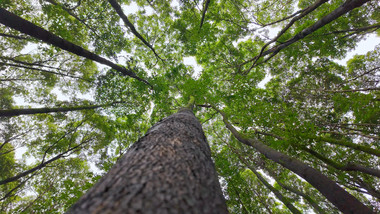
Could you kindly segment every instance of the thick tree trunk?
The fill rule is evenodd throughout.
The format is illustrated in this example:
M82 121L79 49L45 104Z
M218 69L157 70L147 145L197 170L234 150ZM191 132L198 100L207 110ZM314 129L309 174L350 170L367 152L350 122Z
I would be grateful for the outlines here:
M91 189L70 209L68 213L194 213L228 213L212 160L210 150L200 124L192 112L186 108L154 125L147 134L134 144L129 150L101 180Z

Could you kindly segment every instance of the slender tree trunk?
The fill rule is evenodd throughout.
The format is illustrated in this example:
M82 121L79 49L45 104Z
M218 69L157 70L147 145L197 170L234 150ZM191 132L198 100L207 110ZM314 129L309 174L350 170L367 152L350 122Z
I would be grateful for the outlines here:
M255 168L250 164L240 155L238 151L237 151L231 147L230 147L232 151L236 154L242 163L244 163L247 168L252 171L264 186L272 192L293 214L301 214L301 213L281 192L275 188L268 182L266 180L259 172L257 172Z
M266 167L260 166L263 167L270 175L280 186L286 190L287 190L304 198L313 208L315 212L320 214L324 214L327 212L324 212L322 208L317 204L317 202L305 193L300 190L297 189L297 188L289 186L280 181L273 171L272 171Z
M235 193L239 202L242 207L242 214L248 214L250 213L246 207L244 202L241 199L239 191L233 183L234 182L230 182L230 181L227 183L231 184L231 188Z
M24 19L0 7L0 23L4 25L26 34L35 38L72 53L86 58L108 66L120 72L124 75L129 76L145 83L151 86L146 80L142 79L136 75L133 71L124 67L119 66L108 60L85 49L75 44L63 39L52 33Z
M28 38L27 37L23 37L21 36L8 34L0 33L1 38L2 37L6 37L20 40L27 40Z
M283 166L303 178L313 186L319 191L333 204L343 213L358 213L369 214L373 213L372 211L357 199L346 191L335 182L327 177L317 170L311 167L297 159L277 151L269 147L258 140L253 138L246 138L241 135L228 121L225 113L221 111L214 107L223 117L223 120L226 126L238 140L242 143L254 148L259 152L264 155L269 159Z
M290 202L280 191L275 188L270 184L266 181L264 177L259 174L261 173L258 172L252 167L248 165L247 166L266 187L282 202L293 214L301 214L301 212L291 203Z
M266 200L268 199L266 198L262 199L264 198L254 189L252 189L252 191L257 198L258 196L259 203L264 207L267 212L267 213L272 214L273 214L272 210L270 209Z
M379 169L367 167L359 164L353 163L350 162L346 164L342 164L334 161L330 159L325 157L317 152L311 149L304 147L303 150L309 153L320 160L332 167L339 170L346 171L357 171L361 172L378 177L379 179L380 177L380 171Z
M98 36L95 30L91 27L84 21L77 16L77 15L72 12L72 10L66 7L61 4L58 3L54 0L45 0L48 2L52 4L53 5L58 6L64 10L73 17L88 28L89 29L91 30L94 35Z
M314 137L313 139L317 140L318 141L323 141L328 143L347 147L357 150L380 157L380 150L371 148L371 147L353 143L348 141L333 139L335 138L325 137Z
M58 72L50 70L38 68L37 67L27 66L19 64L15 64L7 63L0 62L1 67L2 65L15 67L22 68L27 70L38 71L38 72L54 74L59 76L68 77L72 78L79 79L89 82L91 81L87 79L86 79L76 76L75 76L65 73Z
M303 30L292 38L282 44L264 52L263 55L266 55L270 53L276 53L280 51L282 49L305 37L310 34L329 23L335 20L341 16L354 9L361 6L371 0L348 0L345 2L339 7L321 19L316 22L311 26Z
M85 106L68 106L64 107L48 108L38 108L18 109L11 109L1 110L0 108L0 117L10 117L22 115L38 114L43 113L62 112L76 111L94 109L102 107L109 106L110 105L89 105Z
M176 113L166 118L152 127L145 136L138 140L104 177L91 189L67 212L69 213L186 213L215 213L219 214L228 213L212 160L210 150L200 124L190 109L183 109Z

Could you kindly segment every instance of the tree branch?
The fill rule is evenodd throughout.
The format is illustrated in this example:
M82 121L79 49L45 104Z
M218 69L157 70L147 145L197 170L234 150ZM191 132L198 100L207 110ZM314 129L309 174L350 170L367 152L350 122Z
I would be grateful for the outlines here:
M332 203L341 211L344 213L367 213L369 214L373 212L362 203L332 180L315 169L297 159L280 152L269 147L257 139L255 138L246 138L241 135L228 121L226 116L223 112L218 109L214 107L214 109L220 113L223 117L223 120L226 126L237 139L242 143L252 147L265 156L269 159L279 164L292 171L304 179L317 189Z
M129 76L138 80L152 87L147 81L139 77L131 70L124 67L119 66L108 60L85 49L68 41L63 39L52 33L24 19L8 11L3 8L0 8L0 23L40 40L57 47L75 54L108 66L118 71L124 75Z
M8 183L13 182L32 173L41 169L50 163L51 163L63 157L66 157L67 154L76 149L80 147L84 144L88 142L87 140L82 142L76 146L71 148L64 152L60 154L55 156L55 157L48 160L49 161L44 161L35 167L32 168L17 175L0 181L0 185L3 185Z
M205 4L204 2L204 7L202 12L202 16L200 24L200 28L201 30L205 17L209 4L211 0L204 0Z
M279 45L277 45L266 51L263 50L270 44L277 41L278 37L282 35L282 32L285 32L290 26L286 26L276 37L276 38L271 41L264 46L261 51L260 54L240 64L239 67L240 67L248 63L253 62L249 69L243 72L243 74L248 74L252 69L252 68L256 66L256 62L262 57L271 54L270 59L283 49L296 42L302 39L324 26L331 22L350 11L356 8L371 0L348 0L336 9L315 23L311 26L303 30L285 42ZM327 0L319 0L315 5L315 6L319 4L323 3Z
M113 103L109 104L97 105L74 106L70 106L51 108L37 108L17 109L0 109L0 117L10 117L22 115L40 114L43 113L52 113L63 112L76 111L94 109L109 106L115 104Z
M22 40L26 40L29 38L25 37L19 36L9 34L1 33L0 32L0 36L5 37L6 37Z
M134 35L144 43L147 47L151 49L156 57L162 61L163 61L156 52L154 48L139 34L134 26L129 20L128 18L124 13L121 7L117 2L116 0L108 0L108 1L120 17L123 21L125 25L129 28Z

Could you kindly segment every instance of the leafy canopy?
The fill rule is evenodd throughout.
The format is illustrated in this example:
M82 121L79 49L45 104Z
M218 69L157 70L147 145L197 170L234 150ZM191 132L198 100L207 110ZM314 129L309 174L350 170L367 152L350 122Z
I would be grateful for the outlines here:
M356 8L351 8L344 14L336 15L336 9L352 1L334 0L329 1L219 0L204 1L196 0L122 0L117 2L142 39L128 27L108 1L48 0L34 1L28 0L0 1L1 7L70 42L108 59L119 66L129 69L153 86L121 74L117 71L38 40L4 25L0 25L0 110L101 105L95 108L63 112L32 114L13 117L0 117L0 182L12 178L16 178L0 185L0 213L63 213L109 169L150 126L184 106L192 95L196 99L194 111L202 124L208 138L230 213L292 213L284 203L290 203L302 213L313 210L317 213L340 213L337 209L312 186L289 170L273 162L253 149L239 143L225 127L221 116L212 106L216 106L228 116L230 122L245 136L259 139L271 148L298 159L318 170L343 187L363 203L375 211L380 209L379 168L380 164L379 123L380 113L379 94L380 46L368 47L368 54L354 56L344 65L336 63L367 37L380 34L380 5L374 1L370 1ZM257 173L286 198L282 201L258 178ZM202 69L199 73L184 61L184 57L193 57ZM326 16L333 17L330 22L316 26Z

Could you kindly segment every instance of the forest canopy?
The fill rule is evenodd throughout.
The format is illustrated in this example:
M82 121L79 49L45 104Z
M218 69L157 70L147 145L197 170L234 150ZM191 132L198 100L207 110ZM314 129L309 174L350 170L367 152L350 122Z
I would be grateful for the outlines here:
M195 99L194 113L201 123L210 146L224 196L230 213L344 213L344 198L333 198L324 184L325 180L341 189L343 195L355 200L374 212L380 212L380 92L380 45L373 44L366 54L354 56L343 64L339 62L369 36L380 35L380 3L376 0L281 0L121 0L96 1L74 0L0 0L0 213L63 213L71 206L123 156L131 145L146 133L153 124L174 113L187 104L191 96ZM301 165L319 177L311 178L302 172ZM196 63L188 64L185 59L195 59Z

